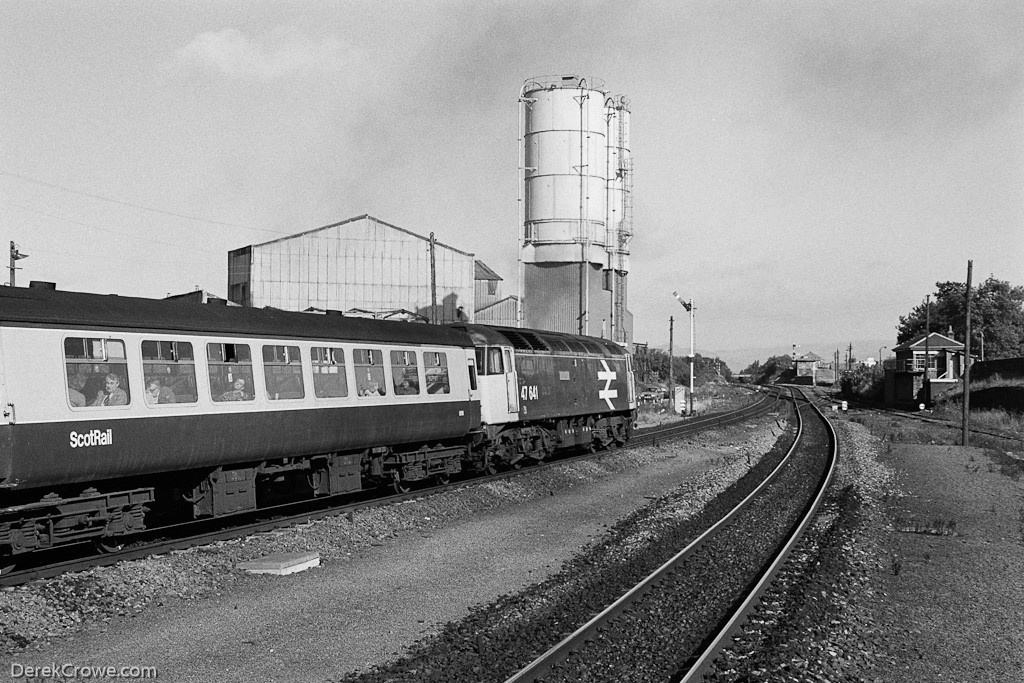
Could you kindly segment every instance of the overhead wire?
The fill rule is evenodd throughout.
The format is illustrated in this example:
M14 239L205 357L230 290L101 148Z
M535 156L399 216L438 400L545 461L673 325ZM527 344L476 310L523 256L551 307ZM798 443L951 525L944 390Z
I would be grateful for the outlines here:
M97 194L74 189L5 170L0 168L0 174L53 189L119 205L168 216L216 225L253 230L275 234L288 234L287 231L271 229L236 223L214 220L146 206Z
M178 248L187 248L189 252L203 252L222 257L222 252L216 252L209 250L198 248L191 244L185 245L179 243L167 242L122 232L110 229L41 211L4 199L0 199L0 203L28 212L94 230L132 239L136 239L156 244Z

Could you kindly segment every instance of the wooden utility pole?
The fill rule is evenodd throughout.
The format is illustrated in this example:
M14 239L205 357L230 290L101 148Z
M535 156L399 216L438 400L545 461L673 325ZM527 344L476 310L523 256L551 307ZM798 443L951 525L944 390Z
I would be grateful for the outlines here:
M674 392L674 372L673 351L674 317L670 316L670 329L669 352L669 397L670 407L673 413L675 413Z
M969 410L970 392L971 339L971 326L972 300L971 293L973 261L968 259L968 265L965 296L966 319L965 328L965 341L963 361L964 365L962 375L963 379L962 424L962 446L969 446L969 430L970 414Z
M926 316L925 339L925 357L923 381L922 385L924 390L924 403L926 408L930 407L931 398L929 372L930 362L930 302L930 295L926 295Z
M430 262L431 294L431 307L430 322L434 324L438 323L437 306L436 268L435 236L431 231L429 238Z

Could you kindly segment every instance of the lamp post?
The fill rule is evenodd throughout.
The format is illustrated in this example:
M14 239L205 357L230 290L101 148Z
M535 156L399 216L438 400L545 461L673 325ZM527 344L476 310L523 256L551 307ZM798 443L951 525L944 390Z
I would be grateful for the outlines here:
M673 295L687 311L690 315L690 346L689 369L689 396L688 415L693 415L694 372L694 362L695 358L694 341L694 308L692 298L685 302L678 293L674 291Z

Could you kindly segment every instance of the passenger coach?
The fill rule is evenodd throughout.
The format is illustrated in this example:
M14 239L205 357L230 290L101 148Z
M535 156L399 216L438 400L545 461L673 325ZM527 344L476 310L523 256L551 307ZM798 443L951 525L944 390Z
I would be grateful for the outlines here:
M473 344L463 332L445 327L312 314L54 291L47 288L0 288L0 402L4 407L0 431L0 553L14 554L69 541L112 537L142 529L152 517L191 518L226 514L256 508L258 497L298 489L309 495L331 495L359 489L364 481L406 486L404 482L457 472L481 423Z

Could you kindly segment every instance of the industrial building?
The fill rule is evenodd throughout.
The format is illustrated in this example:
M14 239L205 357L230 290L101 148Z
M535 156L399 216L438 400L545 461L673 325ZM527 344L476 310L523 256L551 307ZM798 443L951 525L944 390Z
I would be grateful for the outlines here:
M520 244L520 322L527 327L605 337L626 345L632 343L632 316L627 307L629 260L629 242L632 236L632 163L629 145L630 110L625 96L610 96L600 81L576 76L545 76L526 80L520 94L521 239Z
M503 279L481 261L476 260L475 321L480 324L514 327L518 325L518 298L513 295L504 295L502 288Z
M442 324L462 320L473 322L476 262L473 255L423 236L366 215L357 217L283 238L234 250L228 253L228 296L231 301L245 306L281 308L287 310L332 310L351 315L396 319L412 319Z

